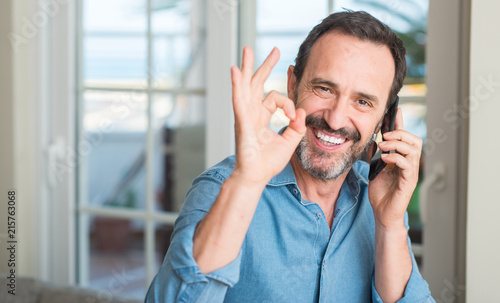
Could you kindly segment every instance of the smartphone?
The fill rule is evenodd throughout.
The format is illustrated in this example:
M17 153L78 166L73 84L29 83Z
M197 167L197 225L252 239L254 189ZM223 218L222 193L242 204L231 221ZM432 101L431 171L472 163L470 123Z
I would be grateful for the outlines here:
M381 132L383 134L394 130L399 100L399 96L396 96L396 99L390 107L385 115L382 123ZM378 150L372 159L370 164L369 179L371 182L386 166L388 164L381 160L381 153L393 153L394 151L387 152L383 152L380 150ZM385 140L382 135L382 139Z

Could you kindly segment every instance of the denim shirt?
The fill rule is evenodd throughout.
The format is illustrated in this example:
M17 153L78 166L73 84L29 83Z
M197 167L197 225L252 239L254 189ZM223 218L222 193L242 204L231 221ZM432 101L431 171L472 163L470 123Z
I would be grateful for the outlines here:
M336 205L333 223L331 230L320 206L314 202L303 200L290 163L280 173L270 180L263 192L239 254L236 259L226 266L207 275L201 272L192 254L194 232L197 225L206 214L217 197L222 184L231 175L236 159L232 156L204 172L193 183L175 225L170 246L160 270L152 282L146 296L146 302L320 302L382 302L374 286L375 244L375 230L373 210L368 199L368 164L360 161L355 163L344 181ZM413 255L410 250L413 268L401 302L435 302L432 298L427 284L420 274ZM408 229L407 216L404 223ZM408 237L409 249L411 244Z

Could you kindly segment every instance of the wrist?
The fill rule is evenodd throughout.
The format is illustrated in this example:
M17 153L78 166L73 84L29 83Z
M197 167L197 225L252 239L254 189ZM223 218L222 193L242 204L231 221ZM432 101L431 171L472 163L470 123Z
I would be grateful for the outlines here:
M405 225L404 223L404 219L397 220L392 222L383 221L376 218L375 221L375 230L380 232L396 234L407 234L407 230Z
M408 232L406 228L403 223L399 225L390 226L386 226L378 224L375 225L376 250L382 251L386 251L387 249L392 250L391 247L394 248L394 247L403 248L407 250L407 242Z
M259 189L263 190L271 178L267 178L263 176L259 176L253 173L248 173L241 169L236 166L231 175L228 179L231 183L240 185L244 186L249 189L254 190L259 190Z

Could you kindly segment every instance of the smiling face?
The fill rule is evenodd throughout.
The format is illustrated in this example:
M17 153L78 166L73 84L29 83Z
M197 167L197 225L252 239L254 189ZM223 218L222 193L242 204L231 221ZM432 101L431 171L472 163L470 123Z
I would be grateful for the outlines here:
M388 47L336 32L330 32L320 37L313 47L299 84L297 84L292 67L288 71L288 96L294 98L297 108L303 108L307 114L306 124L308 129L295 153L302 165L313 177L325 180L335 179L347 172L353 164L370 144L372 135L378 127L385 110L395 71L394 60Z

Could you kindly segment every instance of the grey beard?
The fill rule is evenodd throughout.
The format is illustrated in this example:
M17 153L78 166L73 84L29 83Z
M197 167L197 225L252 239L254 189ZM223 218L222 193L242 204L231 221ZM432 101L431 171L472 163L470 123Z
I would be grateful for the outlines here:
M328 159L332 158L332 155L316 148L315 146L309 146L304 135L295 152L304 169L310 173L314 177L323 181L333 180L338 178L350 169L357 160L366 153L370 146L372 141L370 139L362 149L354 147L342 155L340 159L335 163L329 166L315 165L313 159L317 158Z

